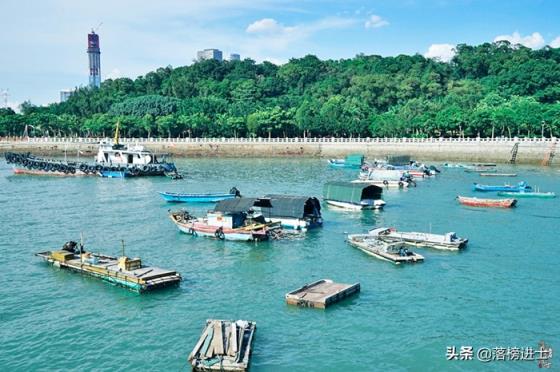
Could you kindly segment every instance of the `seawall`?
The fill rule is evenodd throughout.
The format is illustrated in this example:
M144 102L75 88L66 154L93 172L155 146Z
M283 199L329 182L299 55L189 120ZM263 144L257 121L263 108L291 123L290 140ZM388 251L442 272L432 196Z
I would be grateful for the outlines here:
M402 155L409 155L419 160L509 163L515 148L517 147L516 164L540 164L552 155L552 165L560 165L560 157L554 156L556 151L560 149L557 138L499 138L495 139L479 138L451 139L436 138L426 139L396 138L276 138L268 139L260 138L238 139L218 138L214 139L182 138L129 139L125 138L120 142L143 145L152 151L167 153L182 157L282 157L291 156L331 158L344 156L350 153L363 153L369 158L381 158L389 154ZM80 156L92 156L96 153L100 139L82 138L30 138L22 140L8 140L0 141L0 152L12 151L17 152L31 152L38 155L59 156L66 153L70 156L80 153Z

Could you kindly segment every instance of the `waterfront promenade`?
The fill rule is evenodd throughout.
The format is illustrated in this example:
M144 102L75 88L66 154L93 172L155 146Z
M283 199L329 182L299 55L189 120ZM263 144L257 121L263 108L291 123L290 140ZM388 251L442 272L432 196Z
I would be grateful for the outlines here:
M560 160L555 155L558 149L558 138L534 138L409 138L122 138L120 142L147 145L152 151L168 153L178 156L193 157L209 156L222 157L278 157L293 156L330 158L343 156L352 152L364 153L369 158L382 157L389 154L406 154L420 160L447 161L491 162L504 163L510 162L513 154L517 151L516 164L540 164L547 159L551 159L551 165L560 165ZM98 144L103 138L72 138L39 137L35 138L5 138L0 140L0 152L9 151L29 151L39 155L57 156L67 154L91 155L96 153Z

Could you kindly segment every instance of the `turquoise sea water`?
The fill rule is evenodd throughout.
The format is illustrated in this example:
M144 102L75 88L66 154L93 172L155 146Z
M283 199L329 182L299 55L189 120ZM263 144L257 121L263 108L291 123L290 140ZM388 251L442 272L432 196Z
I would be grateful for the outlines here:
M446 346L501 347L534 347L541 339L557 350L560 344L560 279L559 275L560 197L552 200L522 199L514 210L464 208L453 199L457 194L472 195L471 182L499 183L524 180L544 191L560 192L560 171L553 169L503 166L502 171L519 173L517 178L485 178L456 169L444 169L439 177L419 182L417 189L385 192L386 210L379 212L340 212L323 207L324 227L310 232L303 238L259 243L225 242L182 235L166 216L169 206L157 195L157 191L219 192L236 185L245 196L284 193L320 196L324 181L353 179L357 172L329 169L324 159L183 159L176 163L188 176L183 182L161 178L119 179L14 176L6 162L0 161L0 322L0 365L3 370L188 370L187 359L207 318L256 320L257 330L251 367L253 371L486 370L536 370L536 362L512 362L446 361ZM114 255L120 252L120 239L125 239L128 256L141 256L145 263L180 271L185 279L178 288L140 295L98 280L51 267L32 254L61 247L64 242L78 239L82 231L88 249ZM375 226L394 226L401 230L453 232L470 239L467 249L458 253L417 248L427 258L423 264L401 267L370 257L345 243L345 234L366 231ZM346 283L361 282L361 294L324 310L294 308L285 304L284 294L304 284L324 277ZM199 216L212 205L201 205L188 209ZM553 368L560 368L560 358L553 356Z

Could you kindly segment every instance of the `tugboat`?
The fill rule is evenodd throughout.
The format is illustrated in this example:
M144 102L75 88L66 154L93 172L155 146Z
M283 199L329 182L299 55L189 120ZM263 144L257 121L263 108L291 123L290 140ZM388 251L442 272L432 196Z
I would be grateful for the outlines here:
M75 176L96 175L104 177L118 178L142 176L171 176L176 179L181 178L174 164L165 160L166 154L156 154L138 145L128 145L119 143L119 123L117 123L114 140L110 142L101 142L93 163L60 161L40 158L28 153L5 153L6 162L13 164L14 174L69 176Z

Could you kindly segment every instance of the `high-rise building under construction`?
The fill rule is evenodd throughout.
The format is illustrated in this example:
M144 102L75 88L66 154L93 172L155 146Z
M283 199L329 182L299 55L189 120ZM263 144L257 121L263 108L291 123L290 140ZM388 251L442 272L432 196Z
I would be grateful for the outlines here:
M88 47L87 51L89 60L89 87L100 87L101 82L100 65L100 52L99 35L92 30L88 35Z

